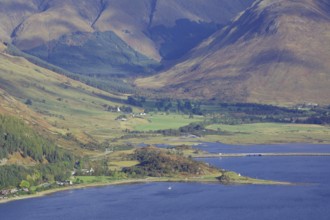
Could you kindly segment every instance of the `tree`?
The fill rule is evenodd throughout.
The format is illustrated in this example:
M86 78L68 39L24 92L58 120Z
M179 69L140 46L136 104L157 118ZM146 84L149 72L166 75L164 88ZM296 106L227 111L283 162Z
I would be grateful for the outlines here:
M24 188L29 188L30 187L30 183L28 181L24 180L22 180L19 186L21 186L19 187L23 189Z
M27 99L25 102L26 105L32 105L32 100L31 99Z

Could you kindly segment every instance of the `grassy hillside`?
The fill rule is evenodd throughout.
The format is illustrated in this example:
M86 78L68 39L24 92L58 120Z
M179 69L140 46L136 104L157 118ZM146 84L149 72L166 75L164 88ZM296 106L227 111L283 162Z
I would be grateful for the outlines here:
M40 132L45 136L51 136L56 129L39 114L34 111L27 106L27 105L16 99L7 92L5 91L0 88L0 114L13 117L18 118L25 122L28 125L32 126L36 131ZM71 143L69 143L73 146L75 144ZM3 85L0 86L3 87Z
M177 94L182 97L195 97L221 100L227 102L250 102L280 104L291 104L309 102L315 102L321 104L329 104L330 82L330 45L325 43L330 41L330 18L327 10L328 4L323 1L317 0L289 1L269 1L263 0L256 3L239 16L230 24L206 40L187 55L183 61L166 71L154 76L137 80L136 84L141 87L156 89Z
M97 136L91 137L89 132L99 130L107 130L107 137L114 137L121 135L120 122L115 120L121 113L112 112L108 111L109 107L121 106L123 104L107 101L113 99L125 99L125 96L116 96L96 89L53 72L30 63L23 58L15 57L2 53L0 56L0 79L1 89L5 91L3 98L13 97L21 102L13 101L19 106L23 106L22 109L29 112L33 112L34 118L38 118L35 123L39 123L39 121L46 121L49 125L45 125L46 129L61 135L72 135L83 143L88 143L101 142L106 138ZM14 106L11 102L3 108L7 112L11 112L20 111L20 109L14 110ZM30 114L23 112L20 114L29 116Z

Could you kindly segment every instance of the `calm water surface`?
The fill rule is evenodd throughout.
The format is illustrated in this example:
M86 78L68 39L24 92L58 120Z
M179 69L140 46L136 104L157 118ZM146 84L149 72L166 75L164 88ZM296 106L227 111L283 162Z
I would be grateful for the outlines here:
M243 157L245 158L205 159L209 163L230 170L234 170L242 174L260 178L307 183L294 186L256 186L252 185L228 186L217 184L157 183L150 183L133 185L113 186L76 190L57 193L47 197L18 201L0 205L0 220L15 220L58 219L62 220L107 219L144 219L148 220L169 219L189 219L262 220L284 219L293 220L310 220L314 219L323 220L330 220L330 157ZM320 145L304 145L304 150L295 152L327 152L330 145L318 146ZM202 146L222 153L226 147L220 144L214 145ZM290 152L297 147L288 145L279 151L286 149ZM269 150L265 145L262 152L277 152L272 150L272 145ZM255 147L261 150L260 146L251 146L244 150L251 150ZM240 147L233 152L242 152ZM167 190L170 185L173 190Z
M312 153L310 152L317 153L330 153L330 144L321 144L317 145L313 144L284 144L262 145L231 145L219 143L203 143L196 146L196 148L212 153L294 153L299 152Z

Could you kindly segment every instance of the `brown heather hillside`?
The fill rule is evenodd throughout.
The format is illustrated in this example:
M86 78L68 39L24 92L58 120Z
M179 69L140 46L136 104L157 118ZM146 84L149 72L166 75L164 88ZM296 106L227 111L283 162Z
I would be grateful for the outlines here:
M180 63L166 71L152 77L139 79L135 82L138 86L172 92L172 93L182 97L194 97L237 102L251 102L281 104L290 104L306 102L314 102L322 104L330 104L330 3L326 0L301 0L297 1L279 0L274 1L262 0L254 4L229 25L216 33L197 47Z
M9 115L21 118L22 119L28 123L34 125L38 124L39 127L48 128L51 126L46 122L37 114L30 109L28 107L11 96L8 93L1 89L1 84L0 86L0 114L5 115Z
M177 38L182 36L177 31L179 30L193 38L192 43L187 45L183 49L183 53L217 30L217 26L226 24L241 11L251 4L253 0L150 0L51 0L0 0L0 40L12 42L20 49L38 56L52 63L70 69L63 60L57 60L64 55L59 53L71 53L71 58L84 57L88 53L94 54L96 62L101 58L106 57L101 64L116 58L125 47L117 40L109 43L115 46L111 49L111 45L106 44L101 40L111 41L112 37L101 35L109 32L113 33L129 47L135 51L155 61L160 61L166 52L182 46L181 41L176 42ZM120 68L125 68L125 62L137 65L134 61L135 56L139 56L130 51L121 55L129 61L119 60ZM103 49L98 51L94 50L98 43L103 45ZM70 50L75 46L82 47L80 51ZM71 68L75 72L84 71L77 68ZM97 67L90 64L94 69L98 73ZM103 33L100 35L95 35L91 33ZM105 66L103 72L108 72ZM205 35L198 32L207 32ZM89 56L85 63L91 59ZM202 34L197 37L193 35ZM120 48L117 52L115 48Z

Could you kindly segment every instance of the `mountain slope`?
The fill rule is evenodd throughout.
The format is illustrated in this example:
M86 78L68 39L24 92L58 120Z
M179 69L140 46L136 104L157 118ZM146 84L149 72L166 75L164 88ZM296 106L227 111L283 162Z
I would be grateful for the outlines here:
M254 4L232 23L216 33L193 50L182 62L170 69L156 76L137 80L136 84L143 87L160 89L164 91L171 91L184 97L196 97L238 102L256 102L280 104L287 103L314 102L326 104L330 103L330 52L330 26L329 3L323 0L311 0L291 1L281 0L275 1L261 0Z
M171 54L175 53L184 54L223 25L227 23L239 12L243 10L253 2L253 0L209 0L205 1L195 0L168 1L148 0L133 1L129 0L37 0L30 1L17 0L0 0L0 39L10 41L22 50L37 56L49 62L79 73L88 74L105 74L123 72L145 72L140 66L149 67L163 59L173 59L178 57ZM181 29L183 21L189 27ZM68 58L71 62L66 61Z
M48 129L52 126L51 125L43 119L40 115L29 108L28 106L21 102L16 99L12 96L6 91L4 90L8 85L9 84L5 85L4 81L1 81L0 88L0 114L13 116L22 120L31 125L38 125L39 130L40 129L51 130L53 129ZM1 44L0 42L0 54L1 56L6 48L3 44ZM2 65L0 65L0 69L1 69L0 75L4 76L3 73L4 69ZM3 60L2 63L4 63Z
M123 105L120 101L128 97L115 95L94 88L28 62L26 59L9 55L4 52L0 52L0 113L13 115L21 118L30 123L38 126L40 130L45 130L49 133L56 135L64 136L68 135L73 139L77 139L79 143L86 144L98 144L102 142L107 138L114 138L122 135L121 123L115 120L121 113L113 112L109 111L109 107L113 109ZM64 145L77 151L76 145L69 146L63 142Z

